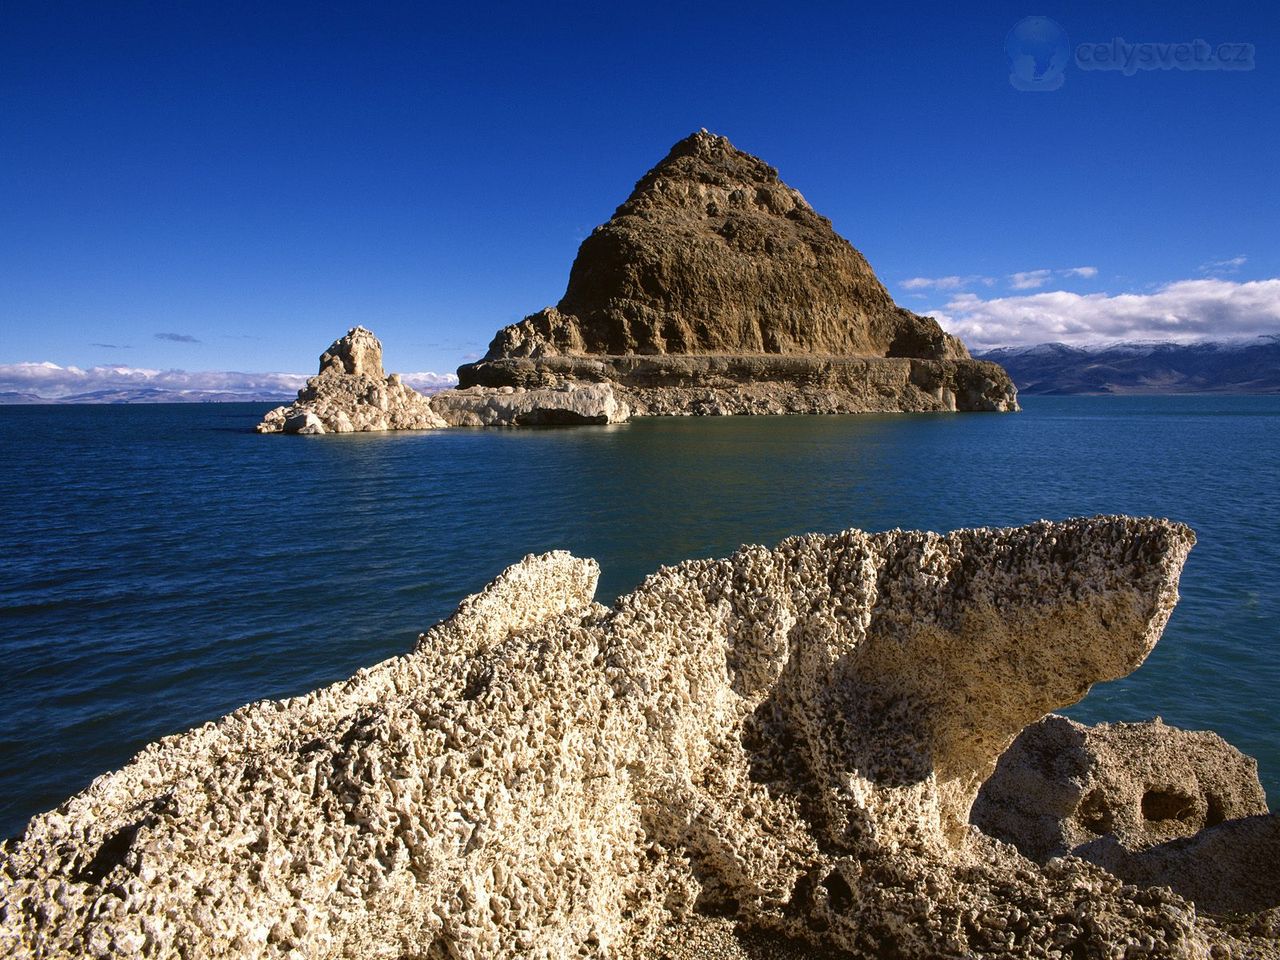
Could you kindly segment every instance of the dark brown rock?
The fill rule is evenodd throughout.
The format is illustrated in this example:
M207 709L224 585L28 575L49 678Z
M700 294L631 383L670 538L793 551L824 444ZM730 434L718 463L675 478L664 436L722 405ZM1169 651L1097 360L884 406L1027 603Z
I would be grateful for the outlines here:
M641 179L628 199L582 243L560 303L498 333L486 359L519 355L714 353L956 358L969 356L960 342L942 332L935 321L898 308L863 256L766 163L735 148L726 138L700 131L677 143L664 160Z
M580 245L562 301L497 332L483 361L459 368L460 385L516 385L510 360L528 359L540 365L552 358L600 357L615 372L620 358L708 356L722 358L750 358L766 382L790 383L794 365L769 361L807 359L820 366L834 360L910 359L944 362L969 361L968 350L931 318L919 316L896 305L863 256L767 164L704 130L676 143L666 158L641 179L628 199ZM911 391L870 403L836 396L829 404L809 390L792 405L782 396L776 410L734 410L728 412L810 412L827 406L836 410L1017 409L1013 385L998 365L988 364L980 371L999 397L966 407L962 397L993 392L985 387L952 389L945 381L977 382L970 371L931 378L961 397L959 404L922 402ZM637 412L681 407L689 398L670 394L631 397ZM657 367L642 376L665 379L668 369ZM708 386L697 380L682 387ZM636 383L616 381L631 390Z

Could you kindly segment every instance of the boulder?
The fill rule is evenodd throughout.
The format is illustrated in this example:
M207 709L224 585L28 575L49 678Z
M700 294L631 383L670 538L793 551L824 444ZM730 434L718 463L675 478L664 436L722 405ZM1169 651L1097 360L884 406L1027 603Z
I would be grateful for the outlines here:
M1165 725L1159 718L1143 723L1102 724L1090 727L1060 716L1050 716L1024 730L1001 758L991 779L984 785L972 812L972 822L990 835L1012 843L1037 862L1076 852L1100 837L1113 836L1128 850L1136 851L1195 834L1225 821L1268 812L1266 797L1258 777L1257 763L1211 731L1187 731Z
M1127 882L1167 886L1214 913L1280 907L1280 830L1270 813L1255 763L1212 731L1189 731L1170 727L1157 718L1148 722L1085 726L1062 716L1050 716L1024 730L1000 759L992 777L983 785L971 814L972 822L989 835L1010 843L1038 863L1069 854L1097 864Z
M322 435L326 432L323 421L314 412L307 410L299 410L285 415L284 420L283 432L307 435Z

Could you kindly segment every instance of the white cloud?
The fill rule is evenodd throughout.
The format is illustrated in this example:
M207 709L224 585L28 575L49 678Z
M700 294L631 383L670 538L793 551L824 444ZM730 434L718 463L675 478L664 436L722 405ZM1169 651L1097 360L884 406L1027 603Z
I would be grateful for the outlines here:
M902 281L899 285L902 289L909 291L931 290L944 291L962 290L980 284L991 288L996 282L996 278L982 275L950 275L937 277L913 277ZM1005 278L1014 290L1036 289L1042 287L1055 276L1083 278L1087 279L1096 277L1099 269L1090 265L1062 269L1038 269L1011 273Z
M54 400L101 391L161 390L189 394L231 394L291 398L305 383L307 375L288 373L249 373L230 371L201 371L161 370L121 365L104 365L87 368L60 365L49 362L22 362L0 365L0 392L30 393L45 399ZM455 375L420 372L402 375L405 381L423 392L438 390L456 383Z
M1200 265L1199 270L1203 274L1215 275L1225 273L1237 273L1246 262L1248 258L1244 254L1227 259L1207 262Z
M1174 281L1146 294L1080 294L1059 290L1020 296L983 299L971 293L959 293L940 310L929 311L948 331L960 336L969 346L981 349L1010 345L1027 345L1053 341L1078 344L1123 340L1161 340L1185 342L1280 333L1280 279L1240 282L1215 279Z
M995 282L993 278L976 275L963 276L952 275L934 278L922 277L914 277L901 282L901 287L908 290L932 289L941 290L955 290L978 283L990 286Z
M1052 271L1047 269L1039 269L1035 270L1012 273L1008 278L1011 288L1019 290L1037 288L1044 285L1052 276Z
M58 399L94 391L152 389L178 392L267 394L286 395L296 392L305 382L306 376L286 373L245 373L229 371L204 371L162 370L121 365L104 365L87 368L60 365L48 362L0 364L0 390L35 394L46 399Z
M422 393L434 393L457 385L458 381L456 374L443 374L427 371L422 372L408 373L402 374L402 380L410 386Z

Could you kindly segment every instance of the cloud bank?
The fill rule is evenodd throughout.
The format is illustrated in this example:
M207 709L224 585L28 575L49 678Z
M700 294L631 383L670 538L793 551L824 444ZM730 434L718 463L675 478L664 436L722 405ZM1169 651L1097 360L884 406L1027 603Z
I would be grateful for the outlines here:
M1018 290L1039 288L1056 276L1090 279L1096 277L1098 270L1093 265L1059 269L1039 269L1017 272L1007 275L1004 280L1013 289ZM947 291L960 290L980 284L989 288L997 283L996 277L974 274L970 275L952 275L937 277L914 277L901 281L900 285L903 289L911 291L930 290Z
M1080 294L1058 290L1025 295L984 299L970 292L957 293L942 309L927 311L947 329L976 349L1054 342L1081 345L1124 340L1161 340L1184 343L1207 339L1224 339L1280 333L1280 279L1238 282L1219 279L1179 280L1145 294Z
M305 383L307 375L288 373L250 373L231 371L206 371L162 370L121 365L106 365L87 368L64 366L49 362L21 362L0 365L0 393L30 394L45 400L64 400L88 394L112 392L128 396L154 391L185 395L187 399L200 399L202 394L225 399L228 395L272 399L291 399ZM424 392L432 392L456 384L456 376L429 372L403 374L404 381Z
M1213 261L1201 264L1199 268L1200 272L1211 276L1215 276L1225 273L1237 273L1248 260L1247 256L1239 255L1228 259Z

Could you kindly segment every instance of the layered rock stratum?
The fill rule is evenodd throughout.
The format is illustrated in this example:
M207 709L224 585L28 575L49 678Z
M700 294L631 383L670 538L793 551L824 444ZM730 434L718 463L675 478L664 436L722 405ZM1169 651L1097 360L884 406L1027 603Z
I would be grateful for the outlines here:
M561 552L525 558L423 635L415 650L298 699L252 704L218 721L160 741L26 828L0 855L0 952L7 956L551 958L680 956L1107 957L1275 956L1269 916L1213 918L1171 890L1125 883L1104 869L1071 856L1037 863L968 824L971 803L1011 740L1049 711L1080 699L1092 683L1131 672L1151 650L1171 612L1192 532L1170 521L1104 517L1012 529L811 535L660 569L610 608L593 602L598 566Z
M580 245L562 301L497 332L484 359L458 369L462 386L553 386L568 379L612 383L637 413L781 413L1017 409L1015 388L998 364L971 359L963 344L935 322L896 305L863 256L766 163L735 148L727 139L703 130L682 140L640 180L626 201Z

